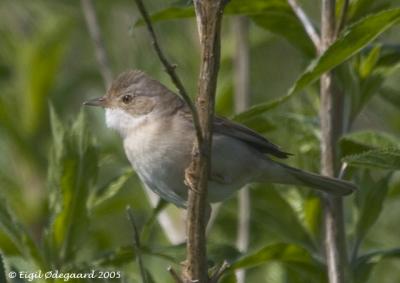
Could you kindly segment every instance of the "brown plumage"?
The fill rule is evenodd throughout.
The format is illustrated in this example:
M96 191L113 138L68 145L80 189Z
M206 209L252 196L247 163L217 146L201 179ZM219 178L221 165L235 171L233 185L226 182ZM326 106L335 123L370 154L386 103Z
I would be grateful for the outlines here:
M185 170L190 163L192 146L195 139L195 135L191 114L188 107L179 96L157 81L140 71L129 71L122 74L113 82L106 96L86 102L88 105L101 106L106 109L106 122L108 127L115 129L121 134L126 155L142 181L152 190L168 201L182 207L186 206L187 188L184 183ZM246 184L256 182L288 184L306 186L337 195L349 194L355 189L354 185L348 182L303 171L275 161L269 157L287 158L290 154L285 152L261 135L244 126L221 117L214 117L210 180L209 181L208 196L209 203L223 201Z

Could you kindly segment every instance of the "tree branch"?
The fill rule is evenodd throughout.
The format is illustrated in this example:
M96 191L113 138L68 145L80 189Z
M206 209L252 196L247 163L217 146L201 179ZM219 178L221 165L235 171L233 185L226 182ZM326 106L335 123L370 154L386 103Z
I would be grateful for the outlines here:
M310 38L314 45L317 50L318 50L321 44L320 36L318 34L310 20L305 13L298 3L297 0L288 0L289 5L291 6L293 11L296 15L302 24L306 32Z
M212 131L212 125L214 117L214 113L215 97L220 57L220 32L223 10L226 2L222 0L194 0L197 24L201 48L201 65L198 83L198 94L196 102L203 140L204 142L194 143L192 161L189 167L186 171L186 181L190 188L188 196L188 204L187 227L188 238L187 245L187 256L185 268L183 272L184 281L205 283L209 281L208 275L206 251L206 210L209 205L207 201L207 188L209 176L211 155Z
M90 35L94 44L96 57L100 68L100 72L104 81L106 90L111 85L112 79L112 73L103 40L101 34L95 11L92 0L81 0L81 4L84 15L88 29Z
M333 177L337 175L337 162L336 145L339 138L342 133L342 117L343 101L340 97L341 93L337 92L334 85L333 72L325 73L321 78L320 84L321 97L320 114L321 130L322 134L321 141L321 174ZM345 283L349 282L348 262L345 233L343 210L343 201L341 197L337 197L325 195L323 198L324 210L325 242L325 250L329 281L331 283ZM321 54L333 43L336 38L335 9L335 0L322 0L321 23L321 45L319 50Z
M135 0L138 9L145 23L150 36L152 40L152 44L159 59L164 66L167 73L170 76L171 80L177 88L180 95L185 101L189 107L191 111L198 141L201 141L202 139L201 129L196 107L194 105L190 97L187 93L179 77L176 72L176 65L171 64L167 59L158 42L158 40L152 25L151 20L142 0Z
M202 0L194 1L200 39L202 54L201 68L198 83L198 94L195 108L175 71L175 67L168 62L160 47L148 14L141 0L134 0L145 22L153 42L153 46L160 60L165 67L167 72L178 89L179 93L189 106L192 112L193 120L196 131L197 139L193 146L192 161L185 173L185 182L189 186L188 201L187 230L188 237L187 244L187 259L182 276L183 282L196 282L205 283L209 281L207 265L205 231L207 210L209 206L207 202L207 188L210 164L212 132L212 124L214 116L215 93L219 66L220 48L220 27L223 10L226 0Z
M234 86L235 108L235 112L238 113L245 111L250 105L250 82L249 69L250 63L249 40L249 22L247 18L243 16L238 16L233 19L232 27L234 35L235 45L234 64ZM240 191L238 197L238 222L236 246L240 252L245 253L248 249L250 233L250 194L249 189L247 186ZM244 269L236 270L237 283L245 283L246 273Z

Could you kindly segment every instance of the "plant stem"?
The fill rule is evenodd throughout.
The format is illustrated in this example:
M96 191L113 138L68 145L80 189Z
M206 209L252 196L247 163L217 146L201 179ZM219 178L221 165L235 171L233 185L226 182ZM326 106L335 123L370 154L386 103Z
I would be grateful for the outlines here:
M342 131L342 117L343 101L340 96L340 93L335 90L333 73L332 71L325 74L321 77L320 85L321 99L320 112L321 130L322 134L321 141L321 174L333 177L337 175L337 164L336 145ZM323 199L324 208L325 250L329 281L331 283L349 283L347 250L346 245L344 220L343 211L343 198L325 195ZM336 38L335 7L336 5L335 0L322 0L321 23L321 45L319 50L321 54L332 44Z
M235 107L235 112L238 113L245 111L250 105L250 84L249 69L250 63L249 40L249 20L243 16L233 18L232 29L235 39L234 70L234 85ZM236 246L240 252L245 253L248 249L250 233L250 194L248 186L240 190L238 197L238 222ZM241 269L236 272L237 283L245 283L246 273L244 269Z
M202 138L202 142L195 142L192 154L192 161L186 172L185 181L189 185L187 219L187 256L185 268L183 272L183 277L185 282L194 282L205 283L209 282L208 273L206 251L206 211L209 206L207 202L207 188L209 176L211 155L212 129L214 114L215 97L220 57L220 32L221 22L225 1L221 0L195 0L194 3L198 30L201 48L201 65L198 83L198 93L196 102L196 106L201 128Z

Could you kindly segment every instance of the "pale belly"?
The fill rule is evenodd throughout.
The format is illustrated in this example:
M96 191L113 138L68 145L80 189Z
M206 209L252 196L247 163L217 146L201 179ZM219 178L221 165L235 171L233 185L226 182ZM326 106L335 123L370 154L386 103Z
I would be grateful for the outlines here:
M143 183L154 192L167 201L171 202L180 207L186 206L187 190L184 180L184 171L187 166L186 157L190 152L190 148L186 148L170 142L166 139L151 142L147 141L140 141L136 139L134 143L128 140L123 141L126 154L132 166L137 173Z
M164 139L149 141L140 141L135 138L135 142L125 139L124 144L125 152L134 169L139 176L142 182L154 192L167 201L171 202L180 207L186 207L187 195L188 188L184 183L184 173L191 159L192 142L177 143L176 140L169 142L164 135ZM217 139L214 143L212 157L212 171L208 185L208 202L219 202L228 198L252 179L250 172L254 169L256 162L252 159L248 165L243 161L248 159L249 152L244 148L238 148L232 149Z
M153 117L146 115L138 117L133 117L121 111L109 109L106 112L106 119L108 127L117 129L123 138L125 152L131 164L144 184L161 197L181 207L185 207L187 198L187 187L184 183L185 170L191 161L191 154L193 143L195 137L192 125L177 116L175 120L158 120L158 123L148 123L152 119L161 119L157 117ZM257 174L260 160L248 146L234 139L221 135L213 135L212 165L208 188L208 202L219 202L229 197L237 190L247 183L251 182Z

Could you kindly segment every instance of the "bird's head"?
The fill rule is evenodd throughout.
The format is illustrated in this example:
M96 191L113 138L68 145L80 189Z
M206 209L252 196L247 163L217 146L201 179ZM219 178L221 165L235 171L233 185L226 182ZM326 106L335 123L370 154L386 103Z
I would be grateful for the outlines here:
M155 112L160 113L169 105L164 105L173 98L176 98L176 95L158 81L153 79L142 71L136 70L131 70L122 73L113 81L105 96L86 101L83 105L102 107L106 110L106 122L108 127L113 128L119 131L124 130L128 127L134 126L138 121L142 121Z

